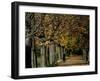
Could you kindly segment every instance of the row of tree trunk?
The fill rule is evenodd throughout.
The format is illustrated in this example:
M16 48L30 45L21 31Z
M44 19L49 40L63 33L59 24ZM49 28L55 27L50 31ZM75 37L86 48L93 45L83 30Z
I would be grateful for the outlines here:
M71 51L67 52L69 51L65 49L65 48L58 45L53 42L51 44L47 45L42 44L41 46L36 46L34 43L32 47L33 47L32 49L31 56L31 64L33 68L36 67L50 67L57 66L54 64L58 63L56 62L61 60L65 61L65 57L67 57L67 56L72 54ZM90 60L88 59L89 55L88 57L88 53L87 49L82 49L82 54L81 54L83 58L85 61ZM37 50L38 47L39 50Z

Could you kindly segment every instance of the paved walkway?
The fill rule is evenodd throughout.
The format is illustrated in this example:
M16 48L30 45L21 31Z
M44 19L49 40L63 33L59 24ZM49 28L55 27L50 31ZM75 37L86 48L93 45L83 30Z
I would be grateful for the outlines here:
M65 66L78 65L88 65L88 63L86 63L86 61L82 59L82 56L79 56L78 55L74 56L66 57L65 61L61 60L58 61L56 65L59 66Z

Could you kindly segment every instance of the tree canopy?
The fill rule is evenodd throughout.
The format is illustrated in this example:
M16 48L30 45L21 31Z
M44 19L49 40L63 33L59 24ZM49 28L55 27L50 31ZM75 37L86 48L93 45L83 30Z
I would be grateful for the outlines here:
M52 41L66 48L89 48L89 16L87 15L80 15L58 14L42 13L30 13L26 12L26 18L25 16L26 20L25 18L26 26L26 35L27 37L29 33L29 36L34 37L34 36L40 38L41 40L45 42L48 41Z

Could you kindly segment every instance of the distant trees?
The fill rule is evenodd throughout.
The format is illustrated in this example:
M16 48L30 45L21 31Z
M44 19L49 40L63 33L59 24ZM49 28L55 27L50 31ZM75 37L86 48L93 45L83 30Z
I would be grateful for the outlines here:
M29 57L33 60L32 65L32 67L38 67L37 65L39 64L38 61L40 61L39 58L43 58L40 60L42 61L42 65L40 64L40 66L49 66L47 65L53 64L53 61L51 62L51 58L53 60L53 58L60 57L59 58L63 57L64 56L60 55L59 54L64 54L66 50L71 50L70 52L78 48L89 49L89 16L85 15L76 15L60 14L55 14L39 13L30 13L26 12L25 17L25 24L26 30L25 34L26 38L29 37L33 38L32 39L32 56L33 58ZM40 51L40 56L37 56L36 51ZM61 53L58 53L57 49L59 49ZM36 50L39 48L40 46L40 50ZM58 56L54 55L54 54L58 54L58 55ZM47 59L49 60L44 60L44 58ZM54 56L52 56L53 53ZM50 51L51 50L53 51Z

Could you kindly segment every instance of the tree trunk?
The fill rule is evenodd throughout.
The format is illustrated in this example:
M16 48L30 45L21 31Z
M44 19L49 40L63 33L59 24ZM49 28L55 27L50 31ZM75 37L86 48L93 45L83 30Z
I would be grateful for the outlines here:
M50 65L53 65L54 61L54 45L52 43L49 47L50 57L49 55L50 59Z
M87 61L86 60L86 57L87 53L85 49L83 49L83 60Z
M45 59L46 61L45 56L45 48L43 44L41 47L41 67L45 67Z

